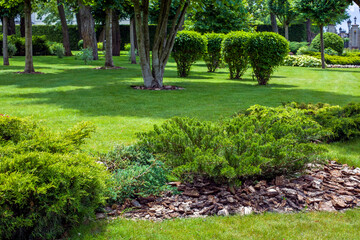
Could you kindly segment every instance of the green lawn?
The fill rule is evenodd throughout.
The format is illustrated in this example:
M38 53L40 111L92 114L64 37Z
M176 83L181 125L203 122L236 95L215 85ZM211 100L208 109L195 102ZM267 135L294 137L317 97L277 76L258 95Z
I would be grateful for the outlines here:
M214 121L229 116L254 104L277 106L284 102L294 101L315 103L320 102L343 105L350 102L360 102L360 69L330 69L324 70L303 68L281 67L275 73L268 86L258 86L252 79L250 69L242 80L229 80L227 71L223 69L216 73L208 73L205 65L201 62L194 67L190 77L185 79L176 76L176 66L172 60L169 64L165 74L165 83L185 87L185 91L145 91L133 90L129 85L142 84L140 66L129 64L126 56L115 57L115 65L127 68L120 70L95 70L95 66L101 66L104 61L96 61L86 66L74 58L34 57L36 70L45 73L41 75L23 75L13 73L24 69L24 57L11 58L11 67L0 66L0 113L22 117L30 116L34 119L44 121L46 125L55 131L66 129L80 121L92 121L97 127L97 132L84 148L87 150L104 152L110 149L117 143L130 144L136 140L136 132L147 131L154 125L174 116L185 116ZM269 214L257 216L197 219L168 221L156 223L142 221L136 222L125 220L118 220L111 223L98 222L75 229L72 233L73 239L231 239L360 239L358 235L360 210L353 210L345 213L318 213L285 215ZM342 162L360 167L360 138L349 142L329 145L329 156Z

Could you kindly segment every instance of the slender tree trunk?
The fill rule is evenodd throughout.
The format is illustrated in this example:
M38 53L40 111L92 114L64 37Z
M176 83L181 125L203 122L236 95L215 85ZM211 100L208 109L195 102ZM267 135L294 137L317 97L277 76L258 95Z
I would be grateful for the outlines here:
M323 25L320 25L320 38L321 50L321 54L322 68L325 69L326 65L325 66L325 61L324 46L323 30Z
M12 18L9 18L8 21L8 35L15 35L16 33L16 29L15 20L12 16Z
M78 12L75 14L77 23L78 31L80 38L81 39L83 39L82 35L81 24L81 20L79 12Z
M285 32L285 36L286 40L290 41L289 40L289 25L288 24L284 24Z
M25 17L23 16L21 16L20 21L20 35L21 37L25 37Z
M34 71L33 60L33 55L32 36L32 26L31 15L32 11L31 0L24 0L24 7L25 27L25 68L24 72L27 73L32 73L36 71Z
M112 50L113 56L120 56L121 44L121 38L120 31L119 18L118 14L114 11L113 10L112 25Z
M63 38L63 44L65 51L65 56L72 56L70 45L70 43L68 27L66 20L66 18L63 4L59 1L61 0L57 0L58 8L58 10L61 22Z
M309 19L307 19L306 24L307 40L308 43L310 44L312 42L312 38L311 25L311 20Z
M271 23L272 27L272 31L276 33L279 33L278 28L276 17L277 16L273 13L270 13Z
M106 54L105 67L114 67L113 60L112 49L113 51L112 44L112 39L113 41L112 34L112 28L113 18L112 20L113 13L112 9L107 9L106 12L106 50Z
M91 13L91 7L82 4L81 0L78 1L81 26L82 36L84 44L84 48L92 48L93 54L93 60L98 60L98 56L97 43L95 29L95 23L93 17Z
M107 26L103 27L98 38L98 42L104 42L106 39L106 27Z
M134 36L135 28L135 21L134 17L131 17L130 20L130 37L131 53L131 64L137 64L136 60L135 49L135 34Z
M5 17L4 15L3 19L2 24L3 22L3 65L8 66L9 64L8 44L8 39L7 41L8 33L8 17Z

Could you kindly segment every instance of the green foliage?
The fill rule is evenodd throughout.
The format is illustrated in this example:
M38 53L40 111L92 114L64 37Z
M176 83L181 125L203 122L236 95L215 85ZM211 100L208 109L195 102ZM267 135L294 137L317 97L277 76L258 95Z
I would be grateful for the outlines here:
M109 201L114 202L122 202L129 198L144 197L151 195L157 195L166 190L169 190L167 184L166 186L168 170L165 168L163 163L155 159L152 154L142 147L132 146L126 147L120 146L114 149L114 150L100 156L100 160L112 173L109 185L110 186L109 193Z
M59 57L57 58L63 58L65 54L65 50L63 46L63 44L59 43L53 43L51 44L50 45L49 50L51 55L55 55Z
M103 166L87 155L75 152L93 130L88 124L83 123L64 133L53 133L29 120L12 117L0 116L0 196L0 239L54 239L60 236L70 226L81 223L86 218L93 216L95 209L105 201L105 182L108 177L106 170Z
M340 65L360 65L360 56L359 56L355 54L351 56L333 56L325 54L325 61L327 64ZM308 51L310 52L306 52L306 54L312 56L316 58L321 59L321 56L319 52L314 52Z
M17 35L10 35L12 36L8 36L9 52L10 55L10 47L12 52L13 56L25 56L25 38L21 38L16 36ZM33 36L33 54L36 55L46 55L50 54L49 46L47 42L47 40L45 36ZM1 34L0 36L0 40L2 43L3 38ZM0 54L2 54L2 48L0 48ZM16 50L14 55L14 52L15 48Z
M49 45L48 45L46 36L45 35L39 36L34 35L32 39L33 39L33 51L34 55L48 55L50 53L49 49Z
M339 54L337 55L342 55L344 48L344 42L342 38L336 34L334 33L327 32L325 33L324 34L324 48L331 48L337 52ZM320 39L320 35L317 35L313 40L311 44L311 47L316 50L320 52L321 50Z
M97 45L98 50L104 50L104 46L103 42L98 42Z
M222 53L224 61L228 64L230 72L230 79L239 79L244 74L248 67L249 59L247 49L248 41L251 35L250 33L244 32L232 32L227 34L224 39L222 45Z
M8 43L8 53L10 58L14 56L16 54L17 50L16 46L12 43Z
M310 46L303 46L299 48L296 53L298 55L313 55L311 54L317 50L314 49Z
M306 42L290 42L289 45L290 52L295 53L293 54L297 54L297 52L300 48L305 47L305 49L308 45L308 43Z
M181 77L188 77L192 64L196 62L197 60L201 59L206 52L207 41L205 37L198 33L193 31L181 31L176 35L174 46L171 54L175 61L177 65L178 75Z
M289 26L289 41L293 41L300 42L306 41L307 37L306 32L306 26L303 22L302 24L293 24ZM270 25L255 25L254 28L255 28L257 32L272 32L272 26ZM283 37L285 34L284 28L280 27L279 28L279 35L280 33Z
M77 46L79 50L83 49L83 40L82 39L78 41Z
M275 33L264 32L262 33L257 33L252 35L249 39L247 51L249 55L250 61L255 75L260 86L261 85L266 85L268 82L273 72L275 67L279 66L287 55L289 51L289 44L287 40L283 37Z
M336 51L331 48L325 48L324 51L325 54L333 56L338 54Z
M207 51L203 58L205 62L209 72L215 72L218 67L220 67L222 61L221 56L222 41L224 38L224 34L210 33L208 34L204 34L207 39Z
M310 56L304 55L297 56L294 56L288 55L290 56L285 57L284 61L283 66L287 66L306 67L320 67L322 66L321 61L320 59Z
M294 1L290 0L267 0L268 5L269 9L270 12L274 13L281 23L283 25L290 25L290 23L294 21L299 14L294 8Z
M85 65L86 65L93 60L93 53L92 48L88 47L90 48L83 49L82 48L80 52L76 54L75 58L81 60L83 60Z
M205 122L187 118L174 118L159 126L155 126L153 131L140 135L140 143L152 151L166 163L173 168L173 173L183 179L191 179L196 176L207 177L219 182L237 183L244 178L259 176L269 178L279 174L292 174L303 169L307 163L317 160L317 154L322 151L321 147L311 143L327 136L328 132L322 130L321 126L300 110L287 107L269 108L256 105L247 110L245 114L241 114L220 123Z

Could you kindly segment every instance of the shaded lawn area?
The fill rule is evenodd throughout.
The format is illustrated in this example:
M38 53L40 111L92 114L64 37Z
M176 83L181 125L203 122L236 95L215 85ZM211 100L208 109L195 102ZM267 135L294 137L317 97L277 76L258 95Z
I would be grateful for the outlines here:
M269 106L277 106L284 102L296 101L310 103L323 102L342 105L351 102L360 102L360 69L329 69L325 70L304 68L282 67L277 70L269 86L258 86L252 79L251 70L247 71L243 80L229 80L226 68L216 73L208 73L204 63L196 64L189 78L183 79L177 77L175 64L171 60L165 74L165 84L186 87L185 91L145 91L133 90L128 86L142 84L140 66L129 64L126 56L115 57L115 65L128 68L120 70L95 70L94 68L102 65L104 61L97 61L85 66L81 61L70 58L59 59L55 57L35 57L35 70L46 73L41 75L20 75L13 72L23 70L24 57L11 58L11 67L0 66L0 113L22 117L30 116L34 119L43 121L54 131L67 129L80 121L92 121L97 127L97 132L87 144L85 150L106 152L117 143L130 144L136 140L136 132L152 130L153 124L160 124L165 120L174 116L185 116L214 121L227 117L254 104ZM356 239L360 225L360 210L352 210L344 213L269 214L248 216L214 217L203 219L174 220L156 223L142 221L118 220L108 223L104 221L81 226L71 232L72 239ZM344 163L360 166L360 138L347 142L328 145L330 157L335 158Z

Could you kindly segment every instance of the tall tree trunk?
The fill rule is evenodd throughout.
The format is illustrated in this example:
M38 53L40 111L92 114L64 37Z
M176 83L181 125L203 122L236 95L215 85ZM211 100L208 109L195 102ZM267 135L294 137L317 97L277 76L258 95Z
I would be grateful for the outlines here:
M105 67L114 67L113 60L112 49L113 51L112 44L112 39L113 41L112 32L112 28L113 20L112 18L113 14L113 10L111 9L107 9L106 12L106 53Z
M92 48L93 54L93 60L98 60L98 56L97 43L95 29L95 24L91 11L91 7L86 5L82 4L81 0L78 1L79 6L79 10L81 26L82 36L84 44L84 48Z
M310 44L312 42L312 38L311 25L311 20L309 19L307 19L306 24L307 40L308 43Z
M136 60L135 49L135 34L134 36L135 28L135 21L134 17L131 17L130 20L130 37L131 53L131 64L137 64Z
M20 21L20 35L21 37L25 37L25 17L23 16L21 16Z
M8 21L8 35L15 35L16 33L16 29L15 20L12 16L12 18L9 18Z
M80 38L81 39L83 39L82 35L81 24L81 20L79 12L78 12L75 14L77 23L78 31Z
M3 65L8 66L9 64L8 44L8 39L7 41L8 33L8 17L4 16L3 19L2 24L3 22Z
M24 0L24 7L25 27L25 68L24 72L27 73L32 73L36 71L34 71L33 60L33 55L32 36L32 26L31 15L32 11L31 0Z
M106 27L107 26L103 27L98 38L98 42L104 42L106 39Z
M271 22L272 30L273 32L278 33L279 33L278 28L276 17L277 16L273 13L270 13Z
M285 36L286 40L290 41L289 40L289 25L285 23L284 26L285 30L284 28L285 32Z
M120 31L119 18L118 14L114 11L113 10L112 25L112 50L113 56L120 56L121 44L121 38Z
M321 54L322 68L325 69L326 65L325 66L325 61L324 46L323 30L323 25L320 25L320 38L321 50Z
M70 44L69 34L68 27L65 14L64 7L60 0L57 0L58 8L58 10L61 22L63 38L63 44L65 51L65 56L72 56Z

